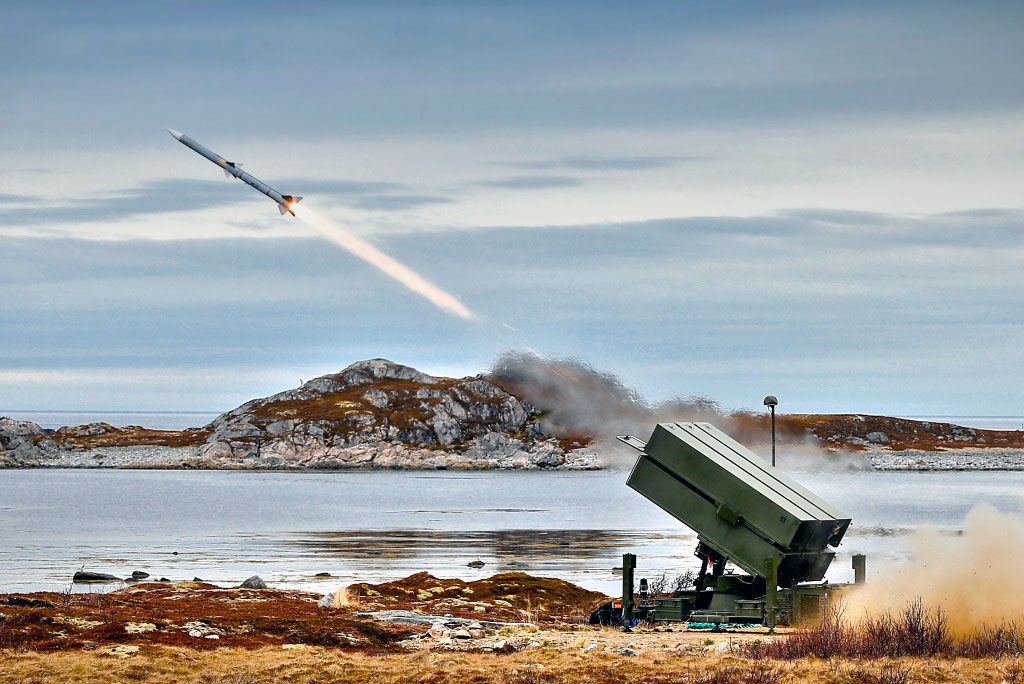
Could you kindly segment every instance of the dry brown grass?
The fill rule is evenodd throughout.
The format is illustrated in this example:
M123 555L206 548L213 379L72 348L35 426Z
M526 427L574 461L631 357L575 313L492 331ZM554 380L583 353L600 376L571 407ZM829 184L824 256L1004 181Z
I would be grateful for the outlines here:
M535 622L547 625L579 624L605 596L560 580L517 573L506 573L470 582L457 579L439 579L423 572L401 580L380 584L357 584L346 588L347 601L328 611L317 606L319 595L287 590L225 589L202 583L141 583L116 592L91 594L45 593L0 596L0 655L13 651L69 651L119 643L140 646L158 644L202 650L230 647L252 648L284 644L384 649L424 628L378 622L355 617L355 612L390 609L509 622ZM189 637L189 622L202 621L218 639ZM152 631L134 632L129 623L153 624Z
M957 637L950 631L947 614L941 609L926 607L920 599L914 599L899 612L865 616L857 621L846 621L841 608L830 608L820 623L774 640L757 641L744 645L744 653L750 658L788 660L810 657L829 659L835 658L880 659L912 657L975 658L1024 658L1024 629L1015 623L993 624Z
M17 651L71 651L122 644L143 646L157 644L207 650L226 647L254 648L285 643L345 647L381 648L407 637L413 630L408 626L383 624L354 618L354 609L324 610L316 605L319 596L297 591L271 590L223 589L200 583L148 583L109 593L83 594L38 593L29 595L35 606L11 605L11 599L24 598L11 595L0 595L3 617L0 621L0 658ZM190 623L203 622L202 632L218 635L215 640L189 636ZM145 622L155 628L149 631L135 632L128 626Z
M885 445L893 449L910 449L935 450L941 448L985 448L989 447L1012 448L1024 448L1024 431L966 430L949 424L932 422L926 424L920 421L883 416L839 414L784 414L777 416L777 432L784 441L802 442L810 434L826 445L854 450L864 449L864 445L854 441L874 432L884 433L890 441ZM764 441L770 430L770 419L766 415L740 412L728 416L729 434L742 443Z
M485 602L519 594L545 628L516 636L517 649L441 651L431 640L411 642L408 650L398 641L426 630L354 618L354 608L319 609L307 593L271 590L227 590L197 583L141 585L109 594L81 595L58 594L0 595L0 682L182 682L239 684L337 682L360 684L557 684L609 684L629 681L650 684L781 684L788 681L828 684L908 684L920 682L1024 683L1019 633L1009 628L987 630L968 638L953 639L946 632L942 616L913 604L898 615L850 626L836 616L819 627L769 636L763 632L716 634L640 629L630 635L614 629L575 625L557 617L588 598L584 590L553 580L508 573L473 583L437 579L423 573L398 582L352 587L352 593L365 608L381 603L389 607L438 608L467 588ZM212 640L187 636L186 623L200 620L221 638ZM125 629L130 622L150 622L158 629L137 633ZM738 641L723 655L705 644ZM402 604L409 591L432 596ZM523 607L501 607L512 616L522 613ZM636 650L638 655L617 654L624 645ZM546 614L536 608L542 603L549 606Z
M533 576L523 573L502 573L482 580L466 581L456 578L435 578L424 571L396 581L379 584L354 584L348 590L359 597L364 609L405 609L464 617L481 618L481 614L474 610L474 604L487 606L487 619L512 622L567 623L579 623L607 598L602 594L584 589L563 580Z
M0 660L0 681L39 684L61 684L72 681L88 684L139 681L163 684L174 682L209 684L319 683L386 684L619 684L623 682L643 682L647 684L780 684L784 682L807 682L815 684L892 684L942 682L967 682L981 684L1019 681L1020 663L1006 660L903 659L874 663L805 659L783 665L747 661L731 657L667 656L652 659L589 654L545 649L508 655L430 652L369 654L314 647L298 649L266 648L250 651L227 649L209 652L198 652L171 647L149 646L124 659L98 651L49 654L30 653L6 654Z
M95 435L76 435L74 428L58 430L56 432L32 438L36 442L50 438L59 444L82 449L88 449L102 447L133 446L152 446L183 447L200 446L210 434L210 430L192 429L179 431L157 430L133 426L117 428L111 426L108 431Z

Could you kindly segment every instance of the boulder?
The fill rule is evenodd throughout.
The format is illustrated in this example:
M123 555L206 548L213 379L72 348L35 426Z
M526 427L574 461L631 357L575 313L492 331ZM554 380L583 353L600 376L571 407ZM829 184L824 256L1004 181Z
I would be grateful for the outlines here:
M443 623L438 622L433 624L427 632L428 636L435 640L439 640L449 635L449 631Z
M6 417L0 417L0 434L23 437L43 435L46 432L36 423L29 421L18 420Z
M138 580L143 579L150 577L150 574L143 571L136 570L131 573L132 577Z
M265 429L268 435L282 435L295 429L296 423L294 420L281 420L268 424Z
M73 582L118 582L122 581L120 578L114 575L89 571L79 570L73 575Z
M266 589L267 587L266 583L258 576L254 575L243 582L239 585L239 588L254 589Z
M57 431L59 435L66 436L75 437L94 436L119 431L119 429L107 423L100 422L75 426L64 427Z
M384 408L389 405L389 400L388 396L383 390L372 389L366 391L362 396L363 400L378 408Z
M32 599L16 596L9 596L6 601L7 605L21 607L46 608L52 608L56 607L55 604L39 599Z

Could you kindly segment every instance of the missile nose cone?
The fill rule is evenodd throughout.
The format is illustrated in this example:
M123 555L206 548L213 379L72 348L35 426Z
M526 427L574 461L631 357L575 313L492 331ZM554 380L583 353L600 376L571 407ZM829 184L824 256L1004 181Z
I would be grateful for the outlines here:
M172 129L167 129L170 134L176 139L180 141L181 138L183 134L179 132Z

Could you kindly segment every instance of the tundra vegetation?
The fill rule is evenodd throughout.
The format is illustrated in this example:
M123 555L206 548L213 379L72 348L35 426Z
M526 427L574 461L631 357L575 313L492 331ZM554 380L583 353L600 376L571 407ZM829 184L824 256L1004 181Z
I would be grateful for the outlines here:
M691 632L679 626L640 627L632 633L585 624L590 609L607 598L559 580L507 573L472 582L437 578L422 573L390 583L350 585L339 600L326 602L304 592L270 589L226 589L203 583L142 583L111 593L0 594L0 682L200 682L204 683L323 682L455 684L465 682L505 684L646 682L652 684L769 684L779 682L815 682L831 684L898 684L914 682L1024 682L1024 632L1014 623L992 625L961 635L948 628L954 617L914 600L898 612L850 619L838 608L815 625L768 634L762 629L741 629L725 633ZM431 626L382 621L367 614L404 609L424 615L444 615L484 621L486 632L473 638L438 640L430 636Z

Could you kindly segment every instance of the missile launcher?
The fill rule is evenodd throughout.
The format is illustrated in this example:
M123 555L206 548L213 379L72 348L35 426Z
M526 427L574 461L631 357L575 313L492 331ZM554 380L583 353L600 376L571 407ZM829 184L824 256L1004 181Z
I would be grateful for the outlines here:
M628 435L618 439L641 452L626 484L697 533L699 542L694 554L701 559L701 568L694 590L677 592L673 597L653 597L647 606L634 606L632 596L623 596L623 606L659 620L681 620L712 623L790 623L816 617L835 587L821 582L852 519L709 423L658 423L647 442ZM859 579L863 577L864 556L854 557ZM747 574L725 572L729 562Z

